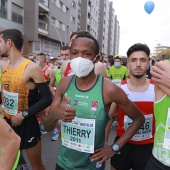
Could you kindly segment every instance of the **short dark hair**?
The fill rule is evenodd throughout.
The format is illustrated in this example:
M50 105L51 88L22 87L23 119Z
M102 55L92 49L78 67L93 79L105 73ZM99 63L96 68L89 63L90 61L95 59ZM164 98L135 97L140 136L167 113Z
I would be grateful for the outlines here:
M133 52L138 51L142 51L146 53L149 59L150 54L150 50L148 46L145 44L139 43L137 43L133 45L128 49L127 54L128 59L129 57Z
M113 59L115 57L112 55L108 55L108 59Z
M60 48L62 49L60 50L65 50L63 51L67 50L70 50L70 47L68 46L64 46Z
M89 33L82 33L78 35L77 35L76 39L80 37L84 38L82 37L87 38L88 38L92 40L93 40L95 47L95 55L98 55L99 53L99 44L97 40Z
M46 60L47 57L46 56L44 53L40 53L36 56L42 56L40 57Z
M87 33L88 35L89 31L85 30L80 30L75 32L73 32L70 36L70 40L74 35L78 35L83 33Z
M23 46L23 42L24 42L22 33L18 30L16 29L8 29L1 31L0 34L6 43L9 38L12 42L13 42L15 46L18 51L21 51Z

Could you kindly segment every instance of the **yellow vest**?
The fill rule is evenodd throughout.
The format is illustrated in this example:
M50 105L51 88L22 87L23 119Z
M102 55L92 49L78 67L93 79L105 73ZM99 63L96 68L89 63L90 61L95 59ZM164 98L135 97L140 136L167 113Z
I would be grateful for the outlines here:
M25 60L24 62L20 64L17 68L13 69L8 69L8 66L10 62L8 62L2 74L2 100L3 106L5 101L5 105L8 106L9 104L9 109L11 105L12 106L13 102L10 98L10 95L4 99L4 92L12 92L16 94L18 94L17 104L14 105L16 105L15 109L17 109L19 114L22 110L24 110L28 109L28 100L29 90L25 85L23 81L23 75L26 67L30 61L31 60ZM4 110L4 115L9 119L11 119L13 116L9 114ZM12 110L13 108L11 108L11 109Z

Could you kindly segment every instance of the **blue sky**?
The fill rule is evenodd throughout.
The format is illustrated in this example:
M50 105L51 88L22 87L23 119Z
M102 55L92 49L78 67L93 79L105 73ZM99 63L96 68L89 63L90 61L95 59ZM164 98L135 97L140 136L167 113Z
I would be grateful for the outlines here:
M129 47L135 43L143 43L147 44L150 48L151 52L153 52L153 47L158 43L162 44L160 45L170 46L170 0L152 0L156 6L151 14L148 14L144 9L144 5L147 0L112 0L113 2L113 7L118 18L119 23L120 27L120 44L119 53L122 55L126 55L126 52Z

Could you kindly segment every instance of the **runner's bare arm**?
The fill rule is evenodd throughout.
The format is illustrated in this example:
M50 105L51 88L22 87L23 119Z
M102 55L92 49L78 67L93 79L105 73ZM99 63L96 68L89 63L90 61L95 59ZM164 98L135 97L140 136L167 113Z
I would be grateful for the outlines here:
M121 148L128 142L143 124L145 119L143 115L140 111L136 106L136 105L129 100L123 90L117 86L113 84L108 80L105 80L104 87L105 85L104 92L105 90L104 97L107 108L112 102L114 102L118 105L117 106L121 108L126 115L130 117L133 121L132 123L125 132L116 142L120 147ZM115 154L117 154L112 150L111 146L105 145L103 147L95 150L95 154L89 158L93 161L97 160L101 160L97 163L101 163L105 161L106 161Z
M20 144L20 138L4 120L0 117L0 169L5 170L11 170L14 165L19 150Z
M62 62L61 69L61 75L62 79L64 76L65 78L64 73L65 72L68 62L64 62L63 64Z
M50 79L49 87L52 94L54 97L55 93L54 88L53 88L55 84L55 80L56 82L55 77L57 69L53 69L51 78Z

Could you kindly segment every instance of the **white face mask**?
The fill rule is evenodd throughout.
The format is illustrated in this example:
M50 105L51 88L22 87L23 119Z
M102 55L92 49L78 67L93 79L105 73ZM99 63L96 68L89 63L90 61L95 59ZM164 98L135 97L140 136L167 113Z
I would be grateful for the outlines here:
M76 57L78 58L75 58L71 60L71 64L70 65L75 75L80 78L83 77L87 77L85 76L89 75L89 73L93 70L94 66L93 62L91 60L80 57Z

